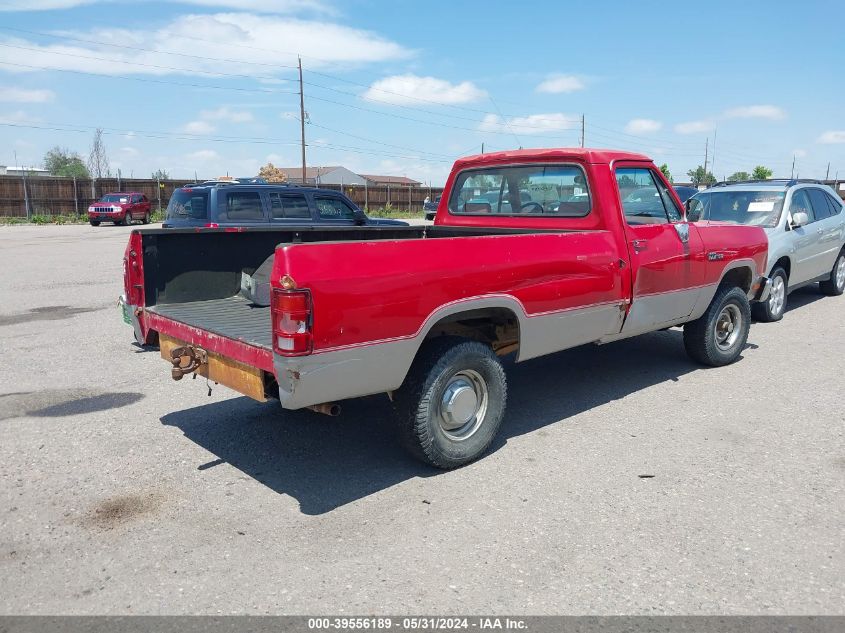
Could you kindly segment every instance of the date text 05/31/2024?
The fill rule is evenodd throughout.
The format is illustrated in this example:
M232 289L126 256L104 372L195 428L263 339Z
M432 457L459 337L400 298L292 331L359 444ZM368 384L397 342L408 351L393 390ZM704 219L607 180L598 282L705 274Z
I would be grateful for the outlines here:
M525 621L517 618L485 617L468 618L464 617L405 617L401 618L381 617L328 617L308 618L308 630L389 630L393 629L402 630L499 630L523 630L527 628Z

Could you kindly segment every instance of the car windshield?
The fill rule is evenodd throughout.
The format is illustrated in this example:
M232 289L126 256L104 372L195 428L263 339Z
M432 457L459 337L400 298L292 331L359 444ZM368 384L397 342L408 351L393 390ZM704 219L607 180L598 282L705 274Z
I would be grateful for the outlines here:
M692 221L707 220L765 227L775 227L779 221L784 202L785 191L754 191L740 190L738 191L707 191L698 193L689 200L688 218Z
M112 194L108 194L103 196L100 200L100 202L117 203L124 203L128 202L128 196L124 195Z
M170 199L167 209L167 219L205 219L209 216L207 210L208 195L207 191L191 189L177 189Z

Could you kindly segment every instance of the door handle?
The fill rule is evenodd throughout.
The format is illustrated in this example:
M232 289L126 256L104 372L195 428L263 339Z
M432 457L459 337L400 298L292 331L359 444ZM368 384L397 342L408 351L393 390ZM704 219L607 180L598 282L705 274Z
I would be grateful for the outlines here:
M631 244L635 252L639 252L647 248L648 240L644 239L636 239L632 240Z

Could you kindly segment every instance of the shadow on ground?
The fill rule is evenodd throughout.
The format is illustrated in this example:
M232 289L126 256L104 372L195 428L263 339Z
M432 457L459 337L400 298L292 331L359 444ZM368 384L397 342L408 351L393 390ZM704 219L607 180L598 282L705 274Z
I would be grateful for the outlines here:
M101 392L90 390L47 390L0 394L0 420L21 417L44 417L51 418L85 414L128 406L142 399L145 395L135 392Z
M400 448L390 427L392 408L385 395L343 402L343 414L333 419L307 411L285 411L275 402L260 404L246 398L236 398L169 414L160 419L163 424L178 427L189 439L215 455L218 459L194 466L203 472L225 461L275 491L298 499L302 513L312 515L321 514L414 477L432 476L441 472L417 463ZM509 439L558 423L567 425L569 418L645 388L668 381L701 368L686 357L679 329L645 335L601 347L586 346L520 364L508 363L509 402L504 424L492 451L500 450Z
M53 306L45 306L31 309L23 313L19 313L0 315L0 326L5 326L38 321L55 321L67 319L77 315L107 309L109 306L99 305L101 306L89 307Z

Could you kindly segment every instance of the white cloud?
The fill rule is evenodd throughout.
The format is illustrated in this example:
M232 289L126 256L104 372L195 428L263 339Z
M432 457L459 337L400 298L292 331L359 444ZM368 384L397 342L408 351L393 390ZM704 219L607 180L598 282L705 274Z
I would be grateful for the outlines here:
M793 155L797 158L805 158L808 154L806 150L802 149L794 149L793 151Z
M255 11L261 13L295 13L308 10L324 13L334 13L331 9L316 0L177 0L176 4L190 4L200 6L231 8L247 11ZM41 11L72 8L78 6L94 4L103 0L3 0L0 4L0 11Z
M324 20L311 20L251 13L220 13L180 16L158 29L144 30L124 28L110 28L54 34L95 41L99 44L79 44L68 41L45 45L18 37L0 36L0 61L8 64L11 72L39 72L30 66L111 75L236 74L253 76L257 79L293 73L297 53L302 55L308 68L392 61L409 57L412 53L400 45L375 33ZM125 46L166 51L162 53L121 48ZM19 65L24 56L27 66ZM223 58L233 61L214 61ZM184 57L169 53L182 53Z
M569 93L583 90L586 86L583 80L576 76L570 75L557 74L551 76L542 82L536 87L536 91L542 93L554 94Z
M580 118L560 113L547 113L545 114L537 114L521 117L504 118L494 114L487 114L479 125L479 130L483 132L510 132L520 135L535 135L549 132L573 129L580 125Z
M364 99L375 102L399 105L417 103L421 100L443 104L459 104L477 101L486 97L487 93L470 82L466 81L456 84L433 77L423 77L411 74L387 77L373 83L363 95Z
M246 110L232 110L227 106L223 106L215 110L205 110L200 112L200 118L206 121L223 121L235 123L242 123L255 121L252 113Z
M733 108L724 112L723 118L727 119L738 118L760 118L772 120L781 120L787 117L784 110L776 106L770 105L753 105Z
M48 102L53 100L56 94L51 91L44 89L34 89L34 90L0 86L0 102L38 103Z
M698 121L693 121L681 123L674 126L675 132L679 134L691 134L712 131L715 126L714 122L709 120L700 120Z
M124 147L120 147L120 151L129 156L136 156L140 153L139 152L136 148L128 146Z
M840 130L836 131L825 131L817 140L818 143L827 144L836 144L845 143L845 130Z
M7 113L0 113L0 123L15 124L30 124L39 122L39 119L32 116L27 112L22 110L19 110Z
M637 135L653 133L659 131L662 127L662 122L650 119L632 119L625 127L625 131L629 134Z
M216 131L217 127L207 121L201 120L196 120L188 123L182 127L181 131L191 134L210 134Z
M200 162L206 162L218 160L220 159L220 155L214 150L205 149L186 154L185 158L189 161Z
M70 8L96 2L96 0L4 0L0 5L0 12L5 11L38 11Z

